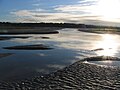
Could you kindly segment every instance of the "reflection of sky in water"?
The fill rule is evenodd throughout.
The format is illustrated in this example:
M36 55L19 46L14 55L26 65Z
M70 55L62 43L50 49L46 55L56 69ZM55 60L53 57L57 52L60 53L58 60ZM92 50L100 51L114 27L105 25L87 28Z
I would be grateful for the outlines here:
M47 73L55 71L73 63L83 58L88 57L104 55L115 56L120 57L119 53L120 43L119 45L120 41L119 39L120 37L119 35L98 34L82 32L78 31L75 29L63 29L61 32L60 30L60 34L56 34L32 35L27 35L32 37L25 39L13 39L4 41L0 41L0 53L14 53L13 55L6 57L0 59L0 73L0 79L10 79L14 77L24 78L25 77L31 76L38 74L47 74ZM6 50L2 49L2 47L20 45L28 45L30 44L42 44L47 45L55 49L50 50L44 50L46 51L38 50L14 50ZM50 37L50 39L44 39L38 38L41 36ZM105 50L95 51L90 51L98 48L102 48ZM111 63L109 63L109 65L114 65ZM97 62L95 63L99 63L101 62ZM19 77L21 76L25 76L23 77ZM100 63L103 64L103 63L104 62Z

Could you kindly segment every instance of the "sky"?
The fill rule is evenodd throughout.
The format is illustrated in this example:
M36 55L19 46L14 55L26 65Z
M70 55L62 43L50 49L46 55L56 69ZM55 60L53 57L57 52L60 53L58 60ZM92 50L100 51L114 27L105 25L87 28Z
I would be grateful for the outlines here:
M88 24L103 25L116 26L120 26L120 0L0 0L0 22L33 22L37 23L42 22L46 22L63 23L81 23Z

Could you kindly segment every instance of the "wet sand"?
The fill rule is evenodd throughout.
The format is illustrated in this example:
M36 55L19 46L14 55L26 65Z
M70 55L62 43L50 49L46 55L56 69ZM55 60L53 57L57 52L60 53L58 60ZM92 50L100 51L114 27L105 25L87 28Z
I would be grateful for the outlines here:
M20 38L25 39L31 37L29 36L0 36L0 40L7 40L15 38Z
M84 29L78 29L78 31L86 32L91 33L104 34L119 34L120 36L120 31L118 30L113 30L115 29L111 30L107 29L109 30L97 30L97 28L92 29L90 28L86 28Z
M105 49L102 48L99 48L91 50L92 51L100 51Z
M99 57L94 57L86 58L80 61L89 61L87 62L92 61L120 61L120 59L116 57L104 56L97 56Z
M16 28L8 29L10 28L3 30L5 29L1 29L0 33L1 35L5 34L6 35L19 34L57 34L60 32L56 31L62 28L58 28L52 27L54 28L48 27L41 27L39 28Z
M50 39L50 37L41 36L39 37L34 37L34 39Z
M14 53L0 53L0 58L6 57L12 55Z
M29 45L17 46L7 47L3 47L4 49L15 50L46 50L53 49L48 46L46 46L42 44L38 44L36 45Z
M60 32L56 31L41 31L33 32L35 31L29 32L16 32L12 31L14 32L0 32L0 34L5 35L10 35L23 34L58 34Z
M79 61L75 63L66 67L63 69L44 76L37 76L31 79L27 80L28 79L19 82L15 82L11 83L7 82L1 82L0 85L0 90L57 90L55 89L60 90L120 90L120 68L118 67L111 67L101 66L93 64L87 63L80 61Z

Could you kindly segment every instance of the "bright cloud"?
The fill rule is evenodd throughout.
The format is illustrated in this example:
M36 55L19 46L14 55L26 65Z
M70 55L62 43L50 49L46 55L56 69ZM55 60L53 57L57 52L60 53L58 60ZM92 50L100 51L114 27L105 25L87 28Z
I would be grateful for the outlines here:
M68 22L79 23L96 24L101 24L103 22L108 22L113 24L113 22L117 23L120 22L120 14L118 9L120 8L120 1L118 0L81 0L77 3L72 5L63 5L53 6L52 9L48 10L43 9L39 8L32 10L19 10L15 12L11 12L11 14L15 15L20 17L21 23L22 21L27 22L32 22L30 21L37 22ZM39 6L39 4L34 4L34 6ZM28 16L30 17L25 17Z
M120 22L119 19L120 21L120 14L119 10L120 6L120 0L99 0L96 5L96 8L94 9L94 13L92 14L101 15L103 20L108 21Z
M38 3L34 4L32 5L34 6L40 6L40 4L36 4Z
M17 20L23 22L23 21L26 22L43 22L41 21L48 22L69 22L80 23L80 21L83 21L85 19L93 19L98 17L96 16L88 16L82 15L71 13L66 13L62 12L58 13L60 12L51 13L45 12L47 13L43 12L38 11L40 12L36 12L36 10L30 10L32 11L28 10L22 10L15 12L11 12L12 14L16 14L15 15L20 17L21 18Z
M10 13L13 14L17 16L22 16L20 17L25 16L31 16L33 14L28 10L18 10L20 11L12 12Z

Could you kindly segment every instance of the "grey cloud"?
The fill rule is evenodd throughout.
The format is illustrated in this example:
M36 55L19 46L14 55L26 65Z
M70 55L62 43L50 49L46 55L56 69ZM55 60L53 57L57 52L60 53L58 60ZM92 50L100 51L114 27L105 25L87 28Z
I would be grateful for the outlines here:
M77 2L83 6L86 6L95 5L97 1L98 0L79 0L81 1Z
M77 3L79 4L69 5L60 5L52 8L54 12L52 12L48 11L41 8L39 8L32 10L20 10L12 12L10 13L13 15L19 16L18 17L18 21L21 22L63 22L80 23L91 24L100 25L98 24L103 25L119 25L118 23L110 22L110 21L108 22L103 19L105 18L101 18L103 17L94 13L95 12L94 9L96 8L95 4L97 0L81 0ZM118 18L117 20L119 20Z
M40 6L40 4L36 4L38 3L34 4L32 5L34 6Z
M69 14L71 15L67 14L70 16L67 17L66 15L64 18L64 14L61 18L61 13L59 16L59 13L55 15L53 14L45 13L49 15L39 15L41 14L37 15L38 14L34 15L33 16L32 18L28 18L23 20L25 22L44 22L42 21L47 22L63 22L70 23L68 22L73 23L83 23L88 24L103 25L119 25L119 23L109 22L100 20L100 16L85 16L75 15Z
M42 17L43 18L51 16L49 15L31 15L34 17Z

